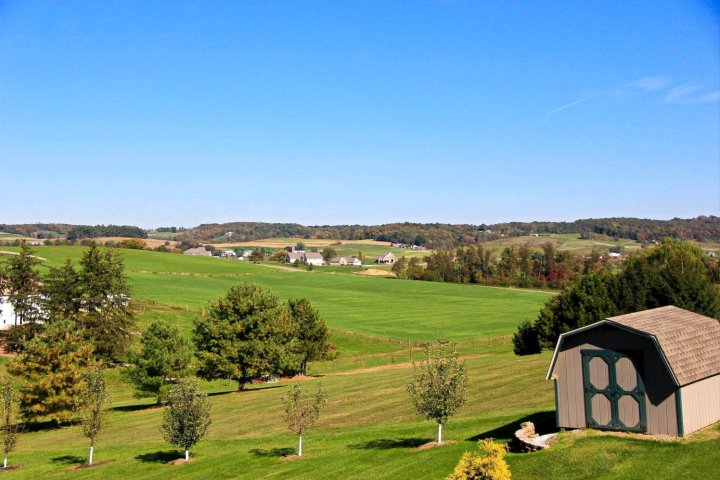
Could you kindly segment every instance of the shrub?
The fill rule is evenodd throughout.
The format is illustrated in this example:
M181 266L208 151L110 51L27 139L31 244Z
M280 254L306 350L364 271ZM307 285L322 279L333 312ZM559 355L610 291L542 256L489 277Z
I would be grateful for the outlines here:
M479 440L479 445L485 452L485 456L481 455L476 452L466 452L461 459L447 480L509 480L511 477L511 472L504 458L506 452L504 447L496 444L490 439Z
M527 355L540 353L541 349L537 328L529 320L525 320L518 328L517 332L513 334L513 350L516 355Z

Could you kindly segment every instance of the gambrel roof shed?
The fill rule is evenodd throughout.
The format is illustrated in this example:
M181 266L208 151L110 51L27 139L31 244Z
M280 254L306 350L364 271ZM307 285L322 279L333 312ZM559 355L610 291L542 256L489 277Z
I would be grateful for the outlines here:
M684 435L720 420L720 324L717 320L672 306L668 306L612 317L560 335L546 378L555 380L558 426L571 428L590 427L679 435Z

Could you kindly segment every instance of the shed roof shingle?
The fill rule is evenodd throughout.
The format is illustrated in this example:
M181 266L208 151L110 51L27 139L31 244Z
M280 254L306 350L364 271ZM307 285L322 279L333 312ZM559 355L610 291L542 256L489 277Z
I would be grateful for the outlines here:
M666 306L658 308L607 318L608 322L613 323L654 336L663 352L680 386L688 384L720 373L720 321L673 306Z

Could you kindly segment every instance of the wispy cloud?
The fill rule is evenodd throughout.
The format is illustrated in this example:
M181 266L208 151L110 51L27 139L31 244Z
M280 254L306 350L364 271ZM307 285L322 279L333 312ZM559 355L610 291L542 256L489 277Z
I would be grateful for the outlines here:
M693 94L698 91L702 87L698 84L685 84L673 88L663 97L663 102L668 103L685 103L690 100Z
M547 116L573 107L585 101L590 98L591 98L591 96L587 96L585 97L577 100L554 109L549 111L544 114L544 116Z
M667 78L660 76L653 76L640 79L627 83L624 87L640 89L647 92L653 92L661 90L665 88L669 84L669 80Z
M720 101L720 90L716 90L716 91L703 95L694 99L691 103L712 103Z

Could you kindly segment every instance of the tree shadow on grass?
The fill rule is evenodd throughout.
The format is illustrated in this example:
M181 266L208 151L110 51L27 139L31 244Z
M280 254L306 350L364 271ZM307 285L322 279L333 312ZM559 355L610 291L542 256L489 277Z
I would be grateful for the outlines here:
M132 412L144 410L157 409L163 406L153 403L151 404L137 404L113 407L109 410L120 412Z
M267 450L268 449L256 449L258 448L248 451L256 456L263 457L283 457L291 455L295 453L295 450L291 448L275 448Z
M369 450L408 449L416 448L429 442L433 441L433 439L427 438L408 438L404 439L379 439L373 440L363 443L347 445L351 449Z
M80 464L86 462L88 459L74 455L62 455L64 456L55 457L51 459L52 462L57 463L61 463L70 465L73 464Z
M268 386L264 386L256 388L249 388L243 391L237 390L238 389L233 390L216 392L209 393L208 396L212 397L213 396L218 396L231 394L235 393L239 393L243 394L248 393L271 389L282 388L286 387L288 385L270 385Z
M139 461L147 463L169 463L183 457L178 451L174 450L168 451L160 451L137 455L135 458Z
M69 427L77 424L73 422L64 422L60 423L51 421L47 421L37 421L27 422L22 425L23 432L36 432L59 429L65 427Z
M541 434L553 433L559 431L556 425L556 415L554 411L543 411L534 413L530 415L523 417L501 426L484 432L467 439L470 441L477 441L484 438L505 439L511 439L515 431L521 428L521 423L531 421L535 426L535 431Z

